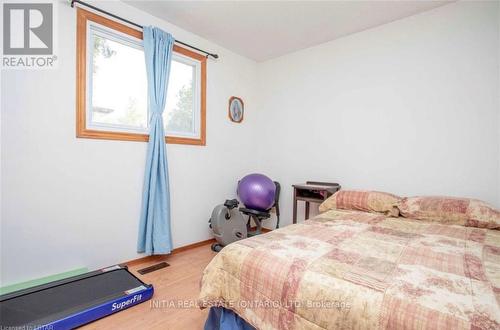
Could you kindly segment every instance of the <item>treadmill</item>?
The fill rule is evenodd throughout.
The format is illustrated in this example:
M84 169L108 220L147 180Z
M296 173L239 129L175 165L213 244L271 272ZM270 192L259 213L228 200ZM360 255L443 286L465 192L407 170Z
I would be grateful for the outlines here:
M129 272L126 266L115 265L111 267L21 290L0 296L0 329L72 329L151 299L154 291L153 286L146 284Z

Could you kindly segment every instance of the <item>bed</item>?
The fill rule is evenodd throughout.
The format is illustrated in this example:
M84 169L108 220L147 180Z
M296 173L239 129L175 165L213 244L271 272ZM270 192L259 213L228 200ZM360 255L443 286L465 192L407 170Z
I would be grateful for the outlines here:
M461 204L455 200L428 204L405 199L402 207L400 199L379 213L380 203L372 203L375 207L366 207L368 197L355 197L348 209L340 209L345 201L337 197L334 207L323 207L324 212L313 219L228 245L214 258L204 271L198 304L201 308L218 307L235 313L248 324L258 329L500 329L500 214L497 209L476 207L475 211L479 216L471 216L470 209L473 202ZM445 216L426 219L426 213L412 208L424 208L430 206L445 211Z

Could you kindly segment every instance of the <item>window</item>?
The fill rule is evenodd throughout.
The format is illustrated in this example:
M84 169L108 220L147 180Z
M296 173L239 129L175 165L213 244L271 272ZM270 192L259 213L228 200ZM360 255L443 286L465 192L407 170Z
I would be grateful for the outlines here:
M77 42L77 137L137 141L148 141L149 117L147 105L147 82L142 40L142 32L82 9L78 9ZM205 99L206 77L206 57L184 48L174 45L174 50L168 87L166 104L163 115L167 143L205 145Z

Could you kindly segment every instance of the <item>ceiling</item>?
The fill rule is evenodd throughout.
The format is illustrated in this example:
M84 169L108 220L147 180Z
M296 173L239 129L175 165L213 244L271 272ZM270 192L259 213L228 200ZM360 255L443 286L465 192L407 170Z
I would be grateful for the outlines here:
M421 1L124 1L128 4L203 37L239 54L258 61L263 61L319 44L350 34L422 12L445 4L452 1L431 1L423 0Z

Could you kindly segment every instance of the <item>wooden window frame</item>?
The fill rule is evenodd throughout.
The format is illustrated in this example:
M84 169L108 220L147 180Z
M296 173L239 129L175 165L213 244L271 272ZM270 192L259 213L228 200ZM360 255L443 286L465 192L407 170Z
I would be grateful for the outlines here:
M77 48L76 89L77 102L76 107L76 134L77 138L83 138L145 142L149 140L149 134L134 133L89 129L86 127L87 115L87 53L87 22L91 21L117 31L141 40L143 39L143 32L81 8L77 8ZM173 51L177 53L188 57L200 62L201 75L200 84L200 138L193 138L173 136L165 136L166 143L173 144L197 145L202 146L206 145L206 58L205 56L174 44Z

